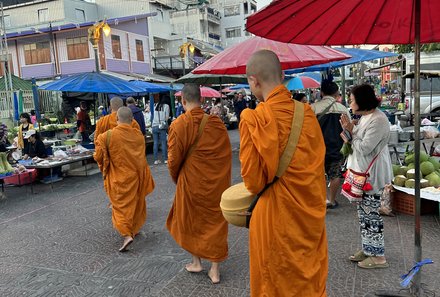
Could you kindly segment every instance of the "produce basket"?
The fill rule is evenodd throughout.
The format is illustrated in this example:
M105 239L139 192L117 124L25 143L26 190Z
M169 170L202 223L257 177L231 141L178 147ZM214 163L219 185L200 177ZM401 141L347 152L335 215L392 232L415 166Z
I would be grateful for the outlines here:
M396 212L411 215L415 215L415 200L413 195L408 194L397 190L391 194L393 194L392 205L392 209ZM437 210L438 210L437 206L438 202L425 199L421 199L421 215L436 214Z

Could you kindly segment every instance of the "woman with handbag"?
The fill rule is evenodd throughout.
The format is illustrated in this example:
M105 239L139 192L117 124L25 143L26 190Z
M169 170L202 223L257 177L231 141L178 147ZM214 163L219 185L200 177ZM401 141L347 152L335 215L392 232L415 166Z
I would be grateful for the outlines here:
M349 169L343 187L343 194L351 200L356 194L355 187L359 186L359 181L363 183L357 207L363 248L348 258L352 261L357 262L360 268L385 268L389 266L385 257L383 226L383 219L379 213L381 194L385 186L391 182L393 175L390 155L388 149L388 139L390 134L388 118L377 108L380 103L377 99L373 88L369 85L363 84L353 88L350 98L350 106L354 113L362 116L356 126L351 122L347 115L343 114L340 121L344 131L340 134L345 143L350 143L353 152L348 156L347 168Z
M157 165L162 162L158 159L158 152L159 142L160 140L162 155L162 159L165 164L167 164L167 148L168 146L167 141L168 121L170 114L170 109L166 99L170 98L166 96L161 96L159 102L155 104L153 120L152 125L152 131L154 144L153 146L154 164Z

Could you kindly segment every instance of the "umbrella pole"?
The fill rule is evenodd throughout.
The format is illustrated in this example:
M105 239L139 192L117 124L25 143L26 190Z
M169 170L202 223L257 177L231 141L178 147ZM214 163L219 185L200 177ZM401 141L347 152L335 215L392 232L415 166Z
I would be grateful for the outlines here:
M415 114L415 141L414 145L415 155L415 256L415 262L420 262L422 257L421 236L421 223L420 212L421 208L420 185L420 112L420 29L421 7L421 0L416 0L415 3L415 72L415 100L414 104ZM413 289L416 296L420 296L421 270L414 277Z
M429 119L432 120L432 98L433 94L432 85L432 76L430 79L430 102L429 109L430 107L429 115Z

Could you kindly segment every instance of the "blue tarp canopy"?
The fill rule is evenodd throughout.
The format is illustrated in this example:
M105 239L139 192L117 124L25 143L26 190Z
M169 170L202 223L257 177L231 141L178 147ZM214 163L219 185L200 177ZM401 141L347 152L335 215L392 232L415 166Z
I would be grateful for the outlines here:
M250 86L247 84L238 84L236 85L228 88L231 90L249 89L250 89Z
M79 92L102 93L125 94L142 93L146 92L145 88L142 88L128 82L119 78L102 73L90 72L92 73L82 73L69 76L60 79L40 86L39 89L43 90L47 90L69 92Z
M331 68L336 68L361 62L366 61L388 57L398 56L398 54L390 52L386 52L374 50L369 50L353 48L333 48L339 51L343 52L353 57L345 60L338 61L322 64L301 68L285 70L285 74L299 73L304 72L321 71L325 71Z
M168 92L172 90L170 87L162 85L151 83L144 81L136 80L133 80L129 81L129 83L130 85L138 87L145 90L144 91L143 93L155 93Z

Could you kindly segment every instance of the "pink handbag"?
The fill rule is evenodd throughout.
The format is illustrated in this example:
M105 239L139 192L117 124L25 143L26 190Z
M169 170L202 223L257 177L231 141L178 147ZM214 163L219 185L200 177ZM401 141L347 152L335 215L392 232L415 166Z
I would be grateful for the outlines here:
M367 181L369 176L369 172L372 166L377 159L380 153L375 156L364 173L357 172L351 169L347 170L344 175L345 179L342 188L341 194L345 196L350 202L358 202L358 203L362 201L363 193L370 191L373 189L370 183Z

